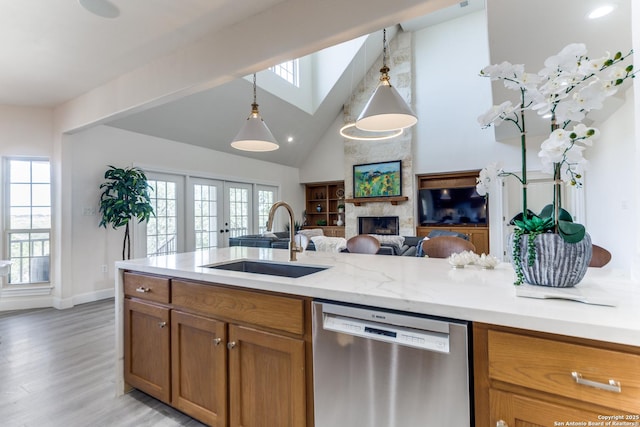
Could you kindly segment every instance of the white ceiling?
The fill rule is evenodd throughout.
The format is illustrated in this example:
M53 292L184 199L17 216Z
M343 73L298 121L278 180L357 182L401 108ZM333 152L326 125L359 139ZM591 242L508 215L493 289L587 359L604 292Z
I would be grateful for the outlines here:
M145 1L117 0L82 0L110 3L121 11L117 18L109 19L93 15L74 0L0 0L0 104L26 106L54 106L80 95L122 74L194 41L214 28L223 28L278 5L282 0L161 0ZM341 79L312 115L260 89L257 96L262 114L281 145L285 145L287 136L294 135L295 143L273 153L247 154L231 149L229 143L248 114L252 95L250 83L242 79L165 104L138 111L107 124L142 133L298 167L340 112L349 92L360 78L347 68ZM528 71L538 71L543 59L573 40L584 42L595 55L612 48L627 49L631 46L630 0L606 0L619 6L614 14L599 21L587 22L584 18L588 10L604 0L487 0L491 63L508 60L527 64ZM414 31L483 7L484 0L468 0L469 7L456 6L401 24L406 31ZM380 35L375 35L368 46L368 58L372 61L372 52L381 48Z
M54 106L79 95L151 60L196 40L213 28L225 27L276 5L283 0L89 0L93 3L109 3L120 10L120 15L113 19L99 17L84 9L77 0L0 0L0 105Z

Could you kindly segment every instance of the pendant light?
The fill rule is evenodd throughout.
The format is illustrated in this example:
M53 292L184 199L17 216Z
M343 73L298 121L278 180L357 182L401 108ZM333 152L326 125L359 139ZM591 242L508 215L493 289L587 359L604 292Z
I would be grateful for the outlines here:
M387 57L386 46L386 28L383 31L383 65L379 72L381 72L380 83L371 97L360 115L356 121L356 128L366 131L380 132L391 131L411 127L417 123L417 118L415 114L400 95L390 82L390 78L388 74L390 70L386 64Z
M231 143L232 148L244 151L261 152L273 151L278 149L279 145L259 113L256 94L256 75L254 72L253 77L253 100L251 112L245 123Z

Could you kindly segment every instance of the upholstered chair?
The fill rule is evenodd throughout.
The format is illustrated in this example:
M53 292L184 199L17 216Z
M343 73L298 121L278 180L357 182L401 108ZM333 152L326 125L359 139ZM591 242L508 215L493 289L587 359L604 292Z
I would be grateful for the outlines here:
M453 236L439 236L422 241L422 250L425 255L432 258L448 258L451 254L466 251L470 251L475 252L476 250L475 246L470 242L461 238Z
M352 237L347 240L347 248L350 253L376 254L380 248L380 244L379 240L372 236L363 234Z
M588 267L602 267L610 262L612 256L610 252L602 247L594 244L592 247L592 257Z

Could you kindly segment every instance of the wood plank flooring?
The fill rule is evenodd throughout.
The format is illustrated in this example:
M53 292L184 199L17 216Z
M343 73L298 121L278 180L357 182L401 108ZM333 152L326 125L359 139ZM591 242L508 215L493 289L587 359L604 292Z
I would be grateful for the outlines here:
M77 306L68 310L42 309L0 313L0 427L77 427L94 426L141 427L204 426L199 422L136 390L121 397L115 397L115 362L114 299L101 301Z

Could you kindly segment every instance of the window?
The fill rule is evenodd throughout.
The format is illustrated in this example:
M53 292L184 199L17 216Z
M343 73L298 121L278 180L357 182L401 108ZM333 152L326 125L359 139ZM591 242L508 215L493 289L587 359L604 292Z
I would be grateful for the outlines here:
M9 259L12 262L8 279L9 284L49 283L51 218L51 181L50 164L48 160L38 159L8 159L6 163L7 169L7 209L5 213Z
M299 63L298 58L294 60L288 61L269 68L273 72L277 75L293 85L299 88Z
M218 185L212 185L194 184L194 216L195 250L215 248L219 246L217 230L218 228Z
M185 251L204 250L229 246L229 238L249 234L261 233L265 231L270 207L277 198L277 187L251 183L226 181L186 174L148 171L147 176L151 189L149 193L155 215L141 226L134 225L134 256L152 256L181 253Z
M227 190L228 200L229 218L230 232L229 237L236 237L249 234L251 228L250 225L251 201L250 197L251 185L245 184L234 183L229 185Z
M274 188L262 187L258 187L257 192L257 196L258 204L257 208L258 212L258 232L261 234L265 233L267 230L266 226L268 219L269 212L272 205L275 203L276 191Z
M147 256L170 254L177 253L177 205L176 184L175 182L159 180L147 180L152 188L150 192L151 202L154 208L155 216L150 218L147 224Z

